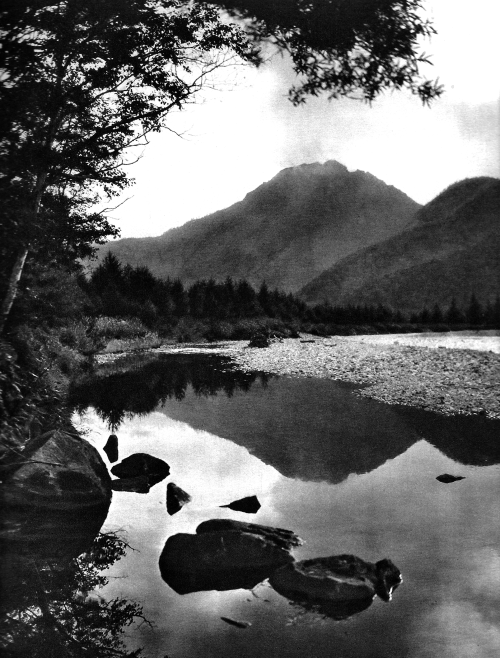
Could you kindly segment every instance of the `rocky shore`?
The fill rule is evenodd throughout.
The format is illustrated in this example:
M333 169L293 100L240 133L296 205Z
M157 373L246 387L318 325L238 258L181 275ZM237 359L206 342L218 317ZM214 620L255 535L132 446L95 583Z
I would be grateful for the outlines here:
M497 331L472 335L415 335L367 336L289 339L272 343L270 347L261 349L249 349L246 342L238 342L226 346L223 352L228 355L244 370L259 370L280 375L327 378L362 384L357 394L388 403L408 405L438 412L446 415L463 414L480 414L492 418L500 418L500 338Z

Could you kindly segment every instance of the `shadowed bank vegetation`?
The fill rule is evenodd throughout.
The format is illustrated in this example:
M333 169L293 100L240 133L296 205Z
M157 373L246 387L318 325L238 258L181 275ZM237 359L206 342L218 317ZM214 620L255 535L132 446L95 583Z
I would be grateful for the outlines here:
M80 277L79 282L89 301L87 308L88 315L101 318L95 326L100 326L99 335L122 340L128 331L144 338L154 331L162 337L183 341L204 339L209 340L248 339L257 332L266 332L283 337L297 337L299 332L306 332L320 335L420 331L424 330L445 331L452 328L481 327L494 328L500 326L500 300L492 301L484 308L473 294L467 308L461 310L453 299L444 310L437 304L410 316L382 305L363 305L333 306L327 303L309 306L296 296L276 289L272 290L263 282L258 291L245 280L235 281L229 277L223 282L217 282L213 279L201 280L185 287L180 280L158 279L144 266L123 266L112 253L108 253L104 260L88 279Z

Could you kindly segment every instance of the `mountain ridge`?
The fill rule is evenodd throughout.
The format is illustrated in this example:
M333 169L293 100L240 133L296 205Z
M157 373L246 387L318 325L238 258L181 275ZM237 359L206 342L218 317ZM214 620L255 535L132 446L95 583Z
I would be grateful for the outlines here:
M405 194L368 173L358 170L350 172L343 164L328 160L325 164L315 163L286 168L271 179L251 191L241 200L229 207L170 230L155 238L130 238L107 244L101 252L112 251L124 264L147 265L156 276L179 278L188 284L202 278L224 279L228 276L246 279L257 287L264 279L269 286L294 292L341 258L361 248L395 234L411 224L419 205Z
M420 310L426 305L449 304L453 297L462 305L466 304L473 293L483 301L491 301L500 289L500 231L500 179L488 177L478 177L454 183L416 213L414 224L397 235L363 249L341 260L304 286L298 294L310 304L326 300L335 305L381 303L406 312Z

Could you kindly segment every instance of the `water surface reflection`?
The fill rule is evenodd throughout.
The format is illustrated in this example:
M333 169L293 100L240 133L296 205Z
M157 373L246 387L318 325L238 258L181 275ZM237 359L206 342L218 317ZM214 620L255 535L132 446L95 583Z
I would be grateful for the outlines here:
M145 417L132 415L131 405L111 408L112 393L85 415L95 446L104 447L109 431L110 412L124 418L118 430L121 458L139 450L164 459L172 466L170 479L191 495L193 500L172 518L165 509L165 482L155 486L146 496L123 492L115 492L105 528L125 527L130 545L140 548L113 566L112 579L104 591L108 598L118 595L143 601L146 616L158 624L154 630L143 627L130 639L131 647L145 645L147 655L181 657L281 655L292 658L338 656L362 658L492 657L500 654L500 628L496 616L500 602L500 518L497 501L500 490L499 449L493 438L500 425L485 419L449 419L357 398L351 388L327 381L274 378L265 381L256 376L245 391L235 385L230 392L210 386L203 395L187 382L180 398L163 393L156 410ZM245 590L198 592L179 596L162 581L157 561L167 539L179 533L194 533L198 524L212 518L228 518L291 529L307 542L294 550L297 560L351 552L372 563L388 556L404 574L404 582L390 605L377 600L367 609L342 622L326 621L299 611L266 585L258 586L253 595ZM252 517L220 507L223 503L256 494L263 507ZM442 472L458 473L466 479L446 486L434 479ZM221 616L248 621L253 625L244 631L223 623ZM148 391L161 388L161 374L149 370ZM102 388L114 392L114 398L128 399L125 390ZM166 358L159 368L173 368ZM87 393L80 409L92 401ZM130 393L136 401L138 383Z

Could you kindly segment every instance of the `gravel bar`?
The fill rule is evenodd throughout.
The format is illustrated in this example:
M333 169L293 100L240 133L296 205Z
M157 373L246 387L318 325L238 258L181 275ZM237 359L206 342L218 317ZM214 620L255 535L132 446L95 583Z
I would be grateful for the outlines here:
M456 349L453 344L464 344L463 340L448 339L449 348L429 337L429 347L423 346L424 337L420 334L413 345L409 335L393 335L387 342L368 336L289 339L273 343L267 348L247 348L248 343L241 341L225 345L221 352L230 356L239 367L246 371L260 371L289 376L327 378L366 385L355 392L356 394L392 404L408 405L438 412L446 415L467 414L480 414L492 418L500 418L500 355L498 349L500 339L496 336L485 339L483 351L476 343L472 349Z

